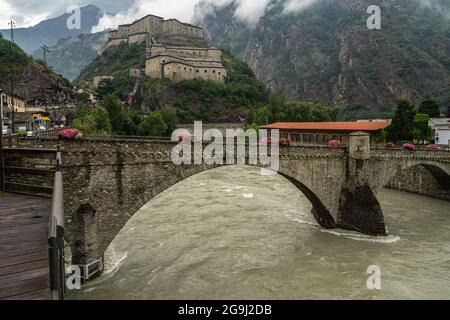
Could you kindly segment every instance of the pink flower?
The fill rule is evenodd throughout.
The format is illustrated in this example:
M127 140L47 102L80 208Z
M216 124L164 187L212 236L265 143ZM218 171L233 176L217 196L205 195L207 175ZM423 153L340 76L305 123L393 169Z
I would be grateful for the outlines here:
M189 137L186 133L180 133L178 136L178 140L179 142L183 142L185 139Z
M291 144L291 140L288 138L281 138L280 141L280 145L290 146L289 145Z
M272 143L272 138L270 137L264 137L263 139L262 137L261 144L266 145L271 145Z
M329 140L328 146L332 148L340 148L344 145L343 144L341 141L337 140L331 140L330 142Z
M416 150L416 146L413 144L407 143L409 144L405 144L401 147L404 149L414 151Z
M60 137L66 140L71 140L73 139L80 134L80 131L77 129L65 129L58 132L58 137Z
M427 148L428 151L436 151L440 150L440 147L439 146L435 144L430 144L432 145L428 145Z

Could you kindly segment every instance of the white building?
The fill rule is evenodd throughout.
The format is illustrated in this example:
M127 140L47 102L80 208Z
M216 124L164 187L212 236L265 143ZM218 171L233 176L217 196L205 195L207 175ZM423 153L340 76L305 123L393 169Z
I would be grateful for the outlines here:
M450 118L431 118L429 121L429 126L431 127L436 144L443 145L450 145Z

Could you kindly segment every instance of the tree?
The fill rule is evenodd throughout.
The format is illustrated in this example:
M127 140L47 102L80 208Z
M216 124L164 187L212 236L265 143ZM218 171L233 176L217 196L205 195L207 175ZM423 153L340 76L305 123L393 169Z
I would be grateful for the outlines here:
M117 97L111 94L109 94L104 97L103 106L107 111L109 115L110 120L112 127L112 131L117 134L122 134L124 130L125 120L125 116L122 103Z
M166 134L169 135L173 134L172 133L176 128L176 126L178 122L177 111L174 109L161 109L160 112L163 119L167 126L167 130Z
M112 81L113 80L105 79L103 80L101 80L97 89L96 90L96 96L98 100L103 100L106 96L114 93L115 91L115 87Z
M77 93L76 92L75 99L77 105L85 105L90 103L91 101L89 93L85 92L79 92L81 93Z
M138 130L139 124L143 121L143 117L141 111L136 109L132 109L126 114L126 118L124 128L124 133L127 135L131 136L136 135L138 134Z
M426 114L417 114L414 119L414 135L415 139L416 139L423 143L426 143L431 140L432 136L432 131L430 127L429 126L429 121L430 117Z
M449 100L448 104L446 117L449 118L450 118L450 102Z
M141 135L145 136L162 137L166 132L168 128L167 124L165 123L163 118L160 112L153 112L145 118L143 122L139 125L138 133Z
M96 108L94 109L83 107L78 110L78 111L74 118L72 126L77 129L81 131L86 135L105 135L110 134L112 129L108 113L105 109L101 108Z
M398 105L391 125L388 130L387 138L391 141L412 141L414 137L414 120L416 113L415 106L407 101L403 100Z
M421 104L418 111L419 114L426 114L431 118L437 118L441 116L440 108L436 101L435 101L431 99L425 99Z

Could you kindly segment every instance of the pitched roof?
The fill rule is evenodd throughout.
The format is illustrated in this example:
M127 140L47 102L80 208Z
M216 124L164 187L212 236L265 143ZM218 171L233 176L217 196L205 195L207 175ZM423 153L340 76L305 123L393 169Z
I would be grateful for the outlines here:
M382 122L304 122L276 123L260 127L263 129L295 130L300 131L341 131L350 132L357 131L374 132L378 131L387 127L391 124L391 121L384 121Z
M429 121L430 125L433 126L450 126L450 118L431 118Z

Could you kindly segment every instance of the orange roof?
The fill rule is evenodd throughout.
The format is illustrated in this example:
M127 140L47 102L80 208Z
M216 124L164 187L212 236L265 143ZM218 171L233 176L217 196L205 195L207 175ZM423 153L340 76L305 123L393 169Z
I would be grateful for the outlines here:
M352 132L357 131L374 132L378 131L387 127L391 124L391 121L383 121L381 122L304 122L276 123L260 127L263 129L295 130L300 131L339 131Z

